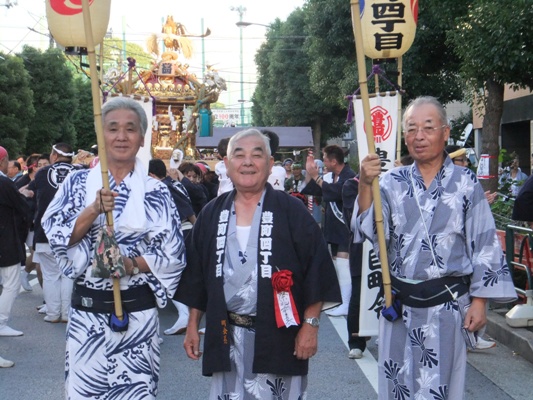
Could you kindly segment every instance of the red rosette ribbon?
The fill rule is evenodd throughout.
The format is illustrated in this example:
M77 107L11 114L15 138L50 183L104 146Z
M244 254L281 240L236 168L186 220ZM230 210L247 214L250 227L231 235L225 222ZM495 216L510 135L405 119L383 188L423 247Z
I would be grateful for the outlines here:
M281 270L272 274L272 284L274 291L274 304L277 327L279 328L283 327L298 326L300 323L299 317L291 291L291 286L293 285L292 272L288 270Z

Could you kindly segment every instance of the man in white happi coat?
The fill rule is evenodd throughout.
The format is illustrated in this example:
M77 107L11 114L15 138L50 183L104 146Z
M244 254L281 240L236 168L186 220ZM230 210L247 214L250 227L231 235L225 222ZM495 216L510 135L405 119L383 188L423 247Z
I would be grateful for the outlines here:
M109 189L102 189L101 163L92 169L79 171L69 175L50 204L43 218L43 227L63 275L74 280L71 310L67 327L65 375L66 399L154 399L157 395L160 365L160 345L158 307L164 308L176 289L185 263L184 245L179 214L165 184L149 176L136 154L143 143L148 123L145 112L137 102L129 98L117 97L107 102L102 109L104 140L108 164ZM103 253L104 258L123 259L125 273L119 280L123 309L130 318L126 331L118 331L111 317L114 311L113 280L117 278L103 276L101 266L92 261ZM107 210L113 212L115 237L119 250L96 240L105 223Z

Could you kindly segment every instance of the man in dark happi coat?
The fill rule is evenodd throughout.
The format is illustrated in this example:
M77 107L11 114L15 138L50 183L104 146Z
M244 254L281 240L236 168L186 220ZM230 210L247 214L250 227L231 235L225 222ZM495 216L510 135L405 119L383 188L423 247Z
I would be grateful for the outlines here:
M210 399L237 395L239 399L266 398L283 394L283 398L296 399L306 394L308 359L317 352L318 319L321 309L338 304L341 299L334 268L319 227L301 201L281 191L275 190L266 182L273 163L267 138L258 131L252 129L236 134L230 141L226 163L228 174L235 186L235 190L221 195L203 209L193 229L191 244L188 249L188 262L175 298L190 307L190 317L184 346L190 358L199 359L198 324L202 315L206 312L206 329L204 349L203 374L213 376Z

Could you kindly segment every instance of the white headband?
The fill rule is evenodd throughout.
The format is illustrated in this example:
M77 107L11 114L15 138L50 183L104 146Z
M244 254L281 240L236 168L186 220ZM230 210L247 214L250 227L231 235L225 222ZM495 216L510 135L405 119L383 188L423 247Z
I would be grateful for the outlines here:
M56 153L65 157L73 157L77 154L73 153L68 153L64 152L56 147L54 144L52 148Z

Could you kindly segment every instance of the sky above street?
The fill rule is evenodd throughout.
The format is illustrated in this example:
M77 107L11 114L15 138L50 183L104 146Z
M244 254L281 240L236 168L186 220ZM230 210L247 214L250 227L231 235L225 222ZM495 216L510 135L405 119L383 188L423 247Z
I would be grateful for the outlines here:
M150 0L146 1L130 0L112 0L109 28L113 30L113 36L138 44L146 50L145 41L151 33L160 33L167 15L172 15L175 21L184 25L191 34L198 34L202 32L202 19L204 31L208 26L213 33L203 41L203 58L201 38L193 40L195 54L191 60L186 61L190 66L189 70L198 76L202 77L202 60L218 69L221 76L228 81L228 91L220 99L230 107L237 107L240 96L240 29L235 24L239 19L239 13L231 8L244 7L243 21L267 25L277 18L284 20L295 8L303 6L305 0L272 0L268 1L248 0ZM48 32L44 0L0 0L0 51L9 54L20 52L24 43L44 50L48 45ZM267 28L263 26L253 25L243 29L243 64L244 100L249 100L254 90L256 81L254 56L264 37ZM19 3L11 7L4 7L9 3ZM66 0L75 3L80 0Z

